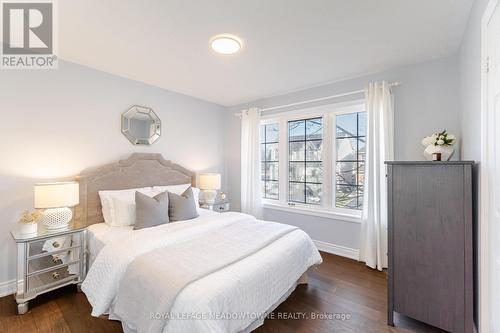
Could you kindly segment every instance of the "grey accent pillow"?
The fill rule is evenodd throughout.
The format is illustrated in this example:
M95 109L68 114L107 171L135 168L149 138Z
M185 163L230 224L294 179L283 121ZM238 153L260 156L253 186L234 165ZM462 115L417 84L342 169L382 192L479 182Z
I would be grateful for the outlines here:
M194 195L191 186L185 192L180 195L168 192L168 197L169 203L168 212L170 221L176 221L187 220L195 218L199 216L196 206Z
M136 212L136 222L134 228L134 230L151 227L167 223L170 221L168 213L169 203L169 195L165 192L161 193L152 198L137 191L135 192Z

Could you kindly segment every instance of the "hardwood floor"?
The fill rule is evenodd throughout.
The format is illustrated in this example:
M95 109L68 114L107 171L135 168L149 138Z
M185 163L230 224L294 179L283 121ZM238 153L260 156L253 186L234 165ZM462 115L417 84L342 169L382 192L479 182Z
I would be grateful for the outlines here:
M368 333L391 332L445 332L401 316L396 316L396 327L386 326L386 274L369 269L365 265L352 260L325 253L321 253L325 262L310 275L309 284L298 286L294 293L272 313L263 326L254 331L260 333L307 332L357 332ZM0 332L121 332L121 323L105 319L90 317L90 306L84 294L76 292L76 287L71 286L40 296L31 302L29 312L24 315L17 315L17 308L13 296L0 298ZM343 320L339 317L332 319L312 319L313 314L327 316L344 316ZM283 319L286 315L290 319Z

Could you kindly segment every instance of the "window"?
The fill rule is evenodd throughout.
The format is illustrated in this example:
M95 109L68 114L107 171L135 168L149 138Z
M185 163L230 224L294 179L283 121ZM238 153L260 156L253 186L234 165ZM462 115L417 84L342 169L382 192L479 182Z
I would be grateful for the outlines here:
M279 179L279 124L275 123L267 124L261 125L260 135L261 149L261 168L262 194L263 198L278 200L279 198L279 187L278 183Z
M266 117L264 115L260 133L262 172L262 197L268 201L264 201L279 209L302 209L313 214L335 214L353 218L358 222L363 204L363 194L366 142L366 114L363 100L348 104L328 105ZM285 132L280 135L280 129Z
M322 194L323 169L322 160L323 128L323 118L315 118L311 119L288 121L289 164L289 201L306 203L318 205L321 204Z
M336 180L335 205L339 208L362 209L363 196L364 169L366 134L366 112L358 112L339 115L336 116Z

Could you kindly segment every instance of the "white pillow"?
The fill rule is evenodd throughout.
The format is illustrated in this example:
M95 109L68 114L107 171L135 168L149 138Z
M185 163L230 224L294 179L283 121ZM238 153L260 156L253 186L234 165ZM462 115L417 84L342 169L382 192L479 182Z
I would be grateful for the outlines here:
M193 195L198 213L199 213L200 209L199 197L200 193L200 189L195 187L192 187Z
M137 191L152 197L155 193L151 187L144 187L142 188L137 188L122 190L99 191L104 219L106 224L113 226L127 226L135 224L135 192Z
M102 211L105 223L111 226L126 226L135 225L136 214L135 193L137 191L149 196L152 197L162 192L168 191L180 195L192 184L183 184L181 185L159 186L138 188L119 190L113 190L99 191L99 195L101 200ZM192 187L195 202L198 213L200 209L199 204L199 197L200 189Z
M180 195L188 188L192 185L190 184L183 184L179 185L159 186L154 186L152 187L153 191L157 191L158 194L162 192L168 191L175 194Z
M188 188L192 185L190 184L184 184L180 185L160 186L153 186L153 196L154 196L162 192L168 191L175 194L180 195ZM192 187L195 202L197 209L198 213L200 208L199 203L199 199L200 189L195 187Z

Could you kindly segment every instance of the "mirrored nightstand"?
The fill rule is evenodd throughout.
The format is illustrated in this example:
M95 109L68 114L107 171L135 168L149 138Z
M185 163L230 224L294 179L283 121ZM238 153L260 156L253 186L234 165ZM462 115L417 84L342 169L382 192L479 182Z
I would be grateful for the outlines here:
M204 209L208 209L216 212L220 212L221 213L230 211L230 203L228 202L215 202L214 204L200 203L200 207Z
M16 230L10 232L17 245L17 278L15 298L18 304L18 314L25 314L28 310L28 301L42 294L70 284L81 284L85 278L86 268L85 248L86 240L86 229L71 222L68 228L60 230L47 230L42 225L38 225L38 232L31 234L23 234Z

